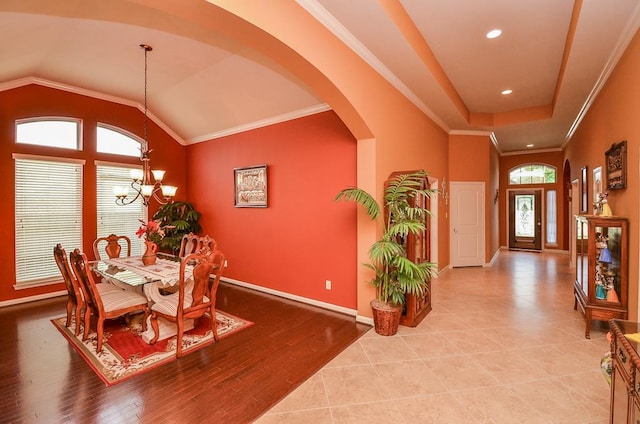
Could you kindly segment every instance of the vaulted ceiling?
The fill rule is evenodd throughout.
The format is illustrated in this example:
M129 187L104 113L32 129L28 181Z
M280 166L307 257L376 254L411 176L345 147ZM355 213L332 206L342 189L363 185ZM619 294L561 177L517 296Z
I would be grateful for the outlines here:
M296 0L299 5L327 27L448 133L490 133L503 153L537 149L561 149L640 26L640 3L636 0L488 0L484 1L466 0ZM189 144L331 108L293 72L229 38L211 35L207 43L154 29L139 23L89 19L67 11L89 4L78 0L0 0L0 90L35 82L138 106L143 100L144 55L138 44L147 43L155 49L148 55L148 102L151 116L163 125L180 143ZM489 40L484 34L497 27L503 31L500 37ZM508 95L500 94L505 88L514 91Z

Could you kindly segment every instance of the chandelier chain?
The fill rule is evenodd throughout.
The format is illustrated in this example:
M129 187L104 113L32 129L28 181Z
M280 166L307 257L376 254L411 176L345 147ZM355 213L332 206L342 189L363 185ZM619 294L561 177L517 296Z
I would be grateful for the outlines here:
M144 49L144 112L143 133L143 137L145 145L143 151L145 152L149 149L148 142L148 109L147 104L148 76L148 52L152 50L151 46L145 44L141 44L140 47Z
M148 108L147 104L148 96L148 52L153 50L152 47L146 44L139 45L144 51L144 105L143 138L140 148L142 165L142 170L132 170L131 176L132 180L129 186L118 186L114 187L114 193L116 196L116 204L125 206L132 203L141 198L144 206L147 207L152 198L161 204L169 203L175 195L177 187L163 184L162 182L165 172L158 169L152 170L150 166L150 152L148 138ZM132 198L128 198L129 188L133 189L135 195Z

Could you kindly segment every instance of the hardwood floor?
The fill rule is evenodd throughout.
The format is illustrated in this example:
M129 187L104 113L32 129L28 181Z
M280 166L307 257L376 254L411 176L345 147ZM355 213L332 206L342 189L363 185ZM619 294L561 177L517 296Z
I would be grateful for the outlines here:
M0 331L3 336L0 348L0 423L167 423L202 422L249 423L274 405L367 331L371 327L356 323L352 317L223 283L218 292L218 308L254 322L253 326L217 343L112 387L106 387L49 320L65 314L65 298L59 298L0 308Z

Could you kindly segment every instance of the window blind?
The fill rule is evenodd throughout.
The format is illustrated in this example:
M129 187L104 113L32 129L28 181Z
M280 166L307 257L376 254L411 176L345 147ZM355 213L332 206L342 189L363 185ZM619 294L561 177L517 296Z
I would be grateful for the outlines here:
M53 256L53 247L59 242L69 252L75 248L82 248L82 179L83 163L66 160L60 162L50 158L46 160L19 158L15 157L15 219L16 287L37 285L44 282L61 281L61 276Z
M96 168L97 192L97 237L104 237L110 234L127 235L132 241L132 255L142 255L142 242L135 234L141 224L140 220L146 220L148 213L140 198L131 204L122 206L116 204L112 186L122 186L129 185L131 181L130 169L139 169L139 167L126 167L98 164Z

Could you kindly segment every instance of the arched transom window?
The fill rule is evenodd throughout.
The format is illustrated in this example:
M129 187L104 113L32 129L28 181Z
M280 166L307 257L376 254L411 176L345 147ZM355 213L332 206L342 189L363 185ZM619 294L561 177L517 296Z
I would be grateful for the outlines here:
M137 137L129 133L122 129L99 123L97 127L97 151L101 153L108 153L135 157L140 155L140 142Z
M509 185L535 184L548 184L556 182L556 167L542 164L528 164L512 169L509 173Z

